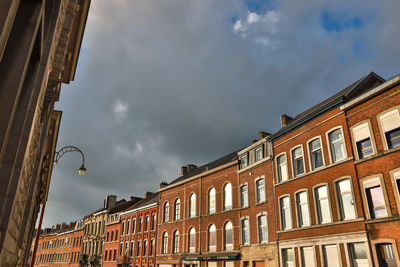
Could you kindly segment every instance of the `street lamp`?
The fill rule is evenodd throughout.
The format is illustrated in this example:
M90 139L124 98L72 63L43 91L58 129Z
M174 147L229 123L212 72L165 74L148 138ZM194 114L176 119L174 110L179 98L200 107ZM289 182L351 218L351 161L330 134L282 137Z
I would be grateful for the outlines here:
M66 146L55 152L54 157L54 162L58 164L58 163L60 159L65 153L70 152L77 152L81 154L82 158L82 164L80 168L78 170L79 175L83 176L86 172L85 163L85 158L83 152L78 148L74 146ZM40 236L41 227L45 208L46 204L46 199L42 204L41 212L38 227L36 234L34 246L31 259L30 266L31 267L33 267L35 260L38 244L38 240Z
M83 152L78 148L74 146L66 146L55 152L54 162L58 164L58 162L63 155L68 152L77 152L81 154L82 158L82 164L80 168L78 170L79 175L83 176L86 172L86 169L84 165L85 163L85 158Z

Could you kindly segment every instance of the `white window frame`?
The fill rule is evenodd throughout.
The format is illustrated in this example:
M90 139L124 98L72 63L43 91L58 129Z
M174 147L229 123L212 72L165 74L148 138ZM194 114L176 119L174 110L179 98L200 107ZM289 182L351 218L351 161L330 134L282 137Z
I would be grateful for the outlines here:
M216 250L217 244L217 230L215 224L210 224L208 228L208 251L213 252L217 251ZM215 239L215 245L211 245L211 235L213 232Z
M322 184L318 184L313 187L314 206L316 213L316 217L318 225L319 224L323 224L332 223L333 221L332 206L330 196L330 191L329 187L327 183L320 183ZM318 206L319 206L318 202L319 200L319 196L317 199L317 192L318 188L324 187L324 185L327 189L327 197L329 209L330 219L329 221L323 221L322 215L322 211L321 214L321 219L319 216L319 210Z
M336 198L336 203L338 215L338 217L341 221L350 220L358 218L357 206L356 204L354 192L353 183L352 178L349 176L344 176L334 180L334 187ZM344 181L345 180L349 180L350 184L350 188L351 192L352 200L354 211L354 218L344 218L344 212L343 210L343 215L342 217L341 205L341 201L340 199L342 195L341 194L339 191L338 187L340 182Z
M298 227L307 227L311 225L311 218L310 201L308 189L300 189L294 193L296 206L296 210L297 222ZM305 224L301 225L300 222L300 215L301 209L298 208L301 208L301 203L299 203L298 199L298 195L302 193L306 193L307 201L308 219L308 224ZM301 217L303 217L303 214L301 214Z
M225 211L230 210L232 210L233 206L233 188L232 183L228 182L223 186L223 206ZM226 203L228 202L227 197L228 193L230 196L230 203ZM230 190L227 192L228 185L230 186Z
M245 152L242 156L241 154L239 158L240 160L240 169L243 169L249 166L250 165L249 162L249 156L247 151L246 154ZM245 161L243 160L244 158L245 160Z
M265 175L261 176L255 179L254 185L255 187L255 202L256 204L265 203L266 201L266 185L265 176L263 176ZM259 200L259 196L257 182L263 180L264 182L264 195L263 193L264 200ZM262 195L262 192L261 193Z
M367 214L366 214L368 219L373 219L386 218L391 216L391 211L387 197L387 195L385 185L383 181L382 182L383 178L381 174L376 174L378 175L372 175L364 178L360 180L362 187L362 193L364 204L366 208ZM375 186L380 186L385 204L385 206L386 216L384 216L376 218L372 218L370 211L370 207L368 203L367 197L366 190L370 188L377 187Z
M248 187L248 183L245 183L241 184L239 188L240 200L240 207L242 208L249 207L249 203L248 190L249 187ZM243 188L245 187L247 188L246 191L245 198L243 197L242 192L242 188ZM244 201L242 200L246 199L247 204L244 205L243 203Z
M180 243L180 239L179 230L175 230L173 234L173 252L174 254L179 253L180 249L179 250Z
M169 222L169 203L170 202L166 201L163 206L163 221L164 223Z
M197 201L197 197L195 193L192 193L189 198L189 218L194 218L196 217Z
M297 266L296 263L296 257L294 247L282 247L281 250L281 266L284 267L289 266L287 267ZM285 260L284 257L284 250L292 250L293 258L293 264L291 265L286 265L284 261Z
M177 198L174 203L174 220L176 221L181 219L181 203L180 198Z
M229 251L233 250L234 246L234 230L233 225L231 221L226 221L224 224L224 249L225 251ZM226 242L227 232L227 225L230 224L232 233L231 238L232 238L232 242L233 243L229 244Z
M288 230L293 228L293 218L291 208L291 202L290 195L288 194L286 194L279 197L279 210L280 216L281 230ZM289 206L285 208L289 210L290 217L290 225L284 228L284 218L285 222L288 221L286 217L285 219L282 204L283 199L287 197L289 200Z
M307 173L305 163L305 159L303 145L298 145L290 149L290 154L292 170L292 177L295 178L303 175ZM303 173L295 175L295 167L294 160L298 158L293 158L293 151L299 148L300 148L302 153L302 157Z
M240 218L240 235L241 245L250 245L251 242L250 237L250 218L247 216ZM248 223L248 227L247 229L243 228L243 223L242 223L245 219ZM245 242L243 238L243 234L247 235L248 237L248 242Z
M384 130L384 128L382 122L382 118L390 115L396 113L400 118L400 110L399 112L400 106L396 106L382 112L377 115L377 119L382 140L384 147L385 150L389 150L388 144L386 138L386 133ZM392 148L392 149L396 149L397 148ZM400 147L396 147L398 148Z
M266 212L262 212L262 213L257 214L256 219L257 217L257 239L259 244L261 244L268 243L269 241L268 224L268 217ZM261 226L259 222L261 216L265 216L266 222L265 229L266 227L266 240L260 240L261 235L261 231L260 231L262 226Z
M188 252L191 253L197 252L196 251L196 241L197 243L196 236L196 231L194 227L192 227L189 229L188 242ZM191 247L191 243L190 245L192 238L191 240L192 236L192 230L194 230L194 247Z
M168 233L165 231L162 236L162 248L161 246L162 251L161 254L167 254L168 252Z
M318 136L314 136L314 137L307 141L307 149L309 160L309 167L311 171L317 170L324 167L326 165L325 160L324 150L324 146L322 140L322 138L319 134ZM314 152L310 150L310 146L311 142L312 142L317 139L319 139L320 143L321 154L322 158L322 166L315 168L313 168L312 164L312 160L311 153Z
M331 246L335 245L337 250L340 266L342 266L342 257L340 249L340 247L339 243L328 243L330 244L326 244L320 245L320 252L321 258L320 256L321 262L321 266L325 266L325 260L324 251L324 247Z
M211 187L208 191L208 213L211 214L212 214L216 212L216 189L213 187ZM213 200L212 197L212 191L213 193Z
M345 161L348 157L346 141L346 139L342 125L340 125L330 129L326 132L326 136L329 158L331 164L339 163L340 162ZM333 158L330 139L329 138L329 134L338 129L340 129L342 133L343 138L342 138L344 150L344 158L336 161L333 161Z
M254 161L257 162L263 159L264 157L263 153L264 149L263 148L264 144L263 144L259 146L254 149ZM258 151L261 150L261 158L259 159L257 159L257 151Z
M277 179L277 183L285 182L285 181L289 180L288 162L288 158L286 154L286 152L283 152L277 155L275 160ZM285 159L286 163L284 167L286 170L286 179L280 179L279 175L279 171L280 167L278 163L278 159L282 156L286 158Z
M376 145L371 125L371 121L368 119L360 122L354 125L350 128L350 133L351 133L353 149L355 152L355 156L357 160L361 159L359 153L357 145L357 143L366 139L366 138L358 140L359 139L356 135L356 131L367 126L369 138L370 139L373 152L370 156L363 157L366 158L370 157L376 154Z
M395 168L397 169L394 169L389 172L392 184L393 191L395 191L394 194L397 206L397 208L400 212L400 188L398 187L397 180L400 180L400 168Z

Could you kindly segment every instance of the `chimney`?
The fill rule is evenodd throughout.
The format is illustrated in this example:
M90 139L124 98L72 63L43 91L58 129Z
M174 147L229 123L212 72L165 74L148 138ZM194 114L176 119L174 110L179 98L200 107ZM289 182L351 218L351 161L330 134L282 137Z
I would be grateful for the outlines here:
M252 145L253 144L259 141L255 139L252 141Z
M182 176L188 173L192 170L197 168L197 166L193 164L187 164L186 166L182 166L181 169L181 176Z
M160 184L160 188L162 188L168 185L169 184L165 181L162 181Z
M155 193L147 191L145 193L145 198L149 197L151 195Z
M130 196L130 201L135 201L136 202L142 199L143 198L132 196Z
M266 132L262 131L260 132L259 133L260 140L264 138L269 136L270 134Z
M293 118L285 114L281 115L281 127L283 127L290 123L293 119Z
M104 208L109 209L114 208L116 204L116 198L118 198L114 195L108 195L106 199L105 200L105 204Z

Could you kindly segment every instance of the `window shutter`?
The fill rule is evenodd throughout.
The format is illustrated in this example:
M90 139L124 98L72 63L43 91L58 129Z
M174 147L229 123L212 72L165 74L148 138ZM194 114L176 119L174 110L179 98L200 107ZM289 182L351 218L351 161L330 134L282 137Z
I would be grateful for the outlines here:
M370 134L369 130L368 123L364 123L364 124L358 126L354 128L353 129L354 141L357 142L365 139L370 138Z
M400 127L400 119L399 114L397 109L392 111L391 111L381 116L380 115L381 124L382 122L382 127L384 132L387 132Z

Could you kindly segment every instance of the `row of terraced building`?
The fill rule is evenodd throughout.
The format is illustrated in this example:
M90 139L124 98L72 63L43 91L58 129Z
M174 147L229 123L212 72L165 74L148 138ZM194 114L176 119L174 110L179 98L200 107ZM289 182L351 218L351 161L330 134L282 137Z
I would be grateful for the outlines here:
M67 266L79 266L79 262L91 266L177 267L247 267L286 266L400 266L399 252L400 234L400 75L386 81L375 73L370 73L322 102L292 118L286 115L281 116L281 129L272 134L260 132L259 138L247 147L224 156L200 167L190 164L181 167L181 176L170 182L161 183L157 193L146 193L143 199L133 197L128 201L116 201L115 195L107 197L103 208L86 216L82 221L82 239L78 263L73 262L74 256L68 256L72 261ZM54 262L42 262L37 255L36 266L53 266ZM43 234L40 242L48 242L48 234ZM38 253L49 254L41 245Z

